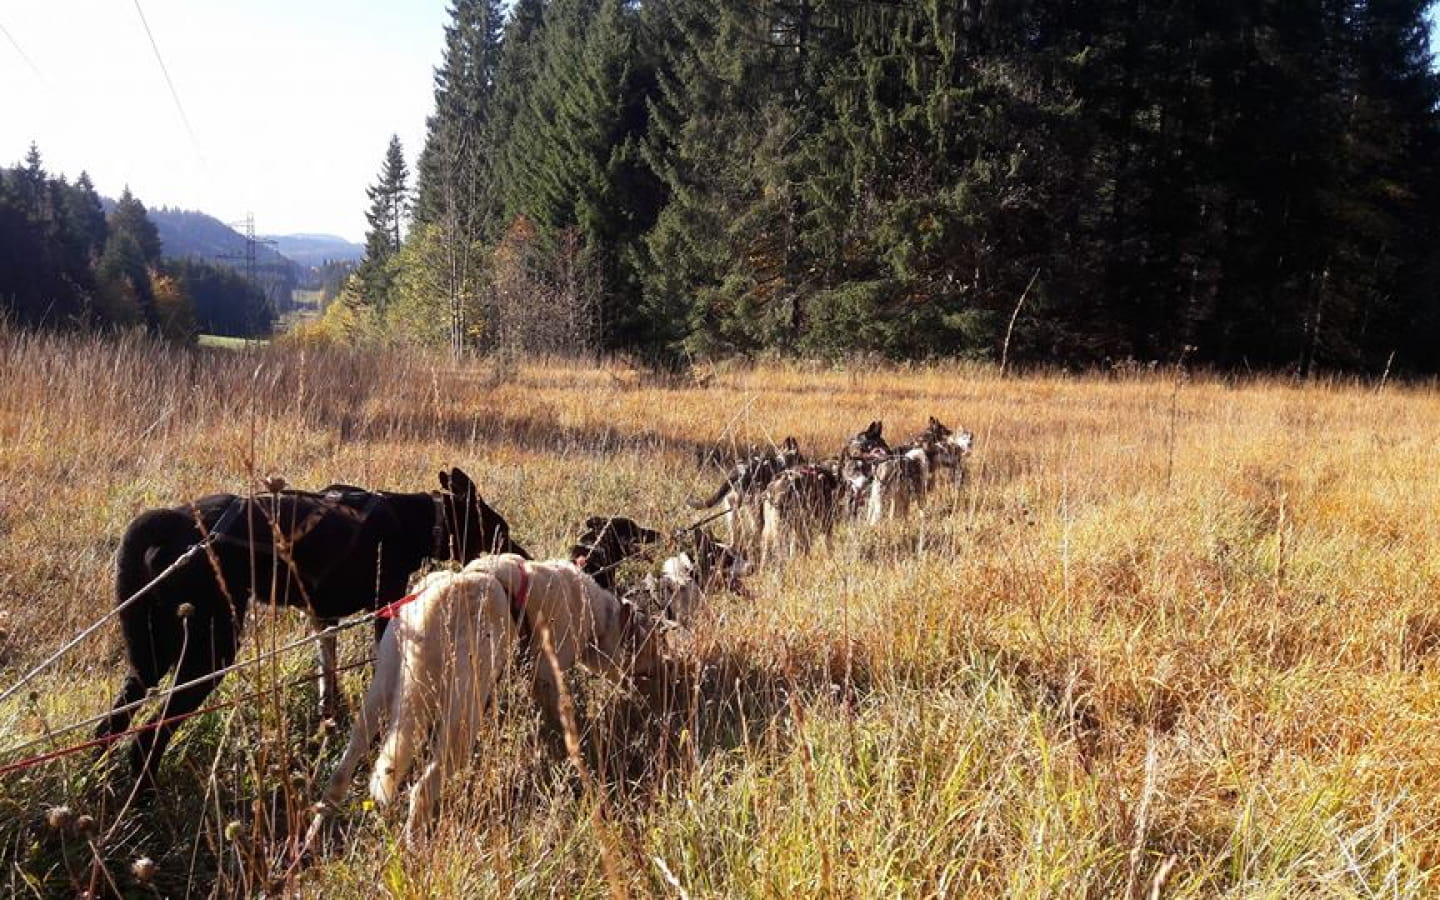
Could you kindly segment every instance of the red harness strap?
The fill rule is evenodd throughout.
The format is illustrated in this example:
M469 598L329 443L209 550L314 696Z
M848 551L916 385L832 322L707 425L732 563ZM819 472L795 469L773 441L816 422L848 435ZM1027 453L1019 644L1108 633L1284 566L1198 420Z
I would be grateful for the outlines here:
M527 561L521 560L519 570L520 576L515 589L511 596L511 614L517 631L518 645L522 648L529 648L532 639L531 628L528 618L525 614L525 608L528 598L530 582L530 575Z
M515 591L511 598L512 612L518 620L523 616L524 609L528 596L530 577L526 563L522 562L520 566L520 573L519 582ZM376 610L376 617L390 619L396 616L400 608L414 601L421 595L417 592L405 596Z
M518 584L514 593L511 597L512 611L517 618L522 617L528 596L530 577L527 563L522 560L519 567L520 576Z
M387 619L394 618L401 607L417 599L421 595L418 593L412 593L382 607L376 611L377 618L383 618Z

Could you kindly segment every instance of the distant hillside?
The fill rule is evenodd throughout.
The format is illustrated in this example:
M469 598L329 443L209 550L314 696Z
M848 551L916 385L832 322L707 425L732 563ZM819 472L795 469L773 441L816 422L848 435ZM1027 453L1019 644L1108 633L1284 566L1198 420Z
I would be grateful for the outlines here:
M148 216L158 230L164 256L168 258L181 258L188 257L229 264L238 268L242 266L246 250L246 240L243 234L216 218L203 212L165 207L147 209ZM263 268L287 270L298 275L294 262L269 244L258 244L256 251L257 265ZM107 215L114 210L115 200L105 197L101 203Z
M356 262L363 258L364 246L333 235L321 234L293 234L289 235L266 235L266 239L275 241L275 249L281 254L303 267L316 268L327 262Z
M229 266L243 272L247 243L244 235L212 216L196 211L161 207L148 209L148 216L158 230L164 257L173 259L192 258ZM305 272L301 267L268 244L256 244L256 279L277 311L285 311L292 306L292 292ZM102 204L107 214L114 209L114 200L102 197Z
M228 262L238 267L242 264L246 249L246 240L243 234L210 215L201 212L160 207L149 211L149 216L156 225L162 242L164 255L168 257L194 257L214 261ZM256 250L257 265L262 268L275 268L294 269L295 263L269 244L258 244Z

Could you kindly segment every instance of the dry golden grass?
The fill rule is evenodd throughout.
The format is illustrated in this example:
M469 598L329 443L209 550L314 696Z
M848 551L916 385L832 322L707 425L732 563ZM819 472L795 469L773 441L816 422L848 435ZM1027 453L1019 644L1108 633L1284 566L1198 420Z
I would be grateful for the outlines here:
M84 753L0 781L0 893L68 897L81 889L149 895L129 867L141 855L155 859L154 888L164 895L293 892L325 897L418 896L1121 896L1426 895L1440 860L1440 562L1440 399L1432 388L1196 379L996 378L991 370L947 365L854 371L795 364L716 368L700 387L653 386L621 369L538 363L509 373L405 355L370 357L279 346L236 353L171 351L146 342L2 334L0 348L0 685L6 685L110 607L110 559L125 523L139 510L218 490L247 491L270 472L306 488L338 480L397 490L428 490L442 465L464 466L533 551L560 554L587 514L621 513L671 528L692 519L682 500L719 483L698 461L710 448L796 438L823 456L874 417L902 437L933 415L978 434L969 483L933 498L926 516L873 529L842 527L831 548L753 578L754 602L721 597L698 630L687 703L660 722L625 693L583 680L585 778L535 736L537 718L518 692L504 703L428 843L402 851L395 816L366 808L359 784L324 855L292 868L295 835L340 743L317 735L309 685L188 723L167 759L159 798L122 814L108 774ZM123 671L117 634L107 629L0 710L0 749L103 710ZM312 662L306 653L228 680L220 699L303 676ZM269 612L253 619L247 650L301 634L299 615ZM60 803L97 820L91 836L45 825L45 810ZM369 674L362 667L345 680L353 702ZM343 656L364 655L364 637L353 635Z

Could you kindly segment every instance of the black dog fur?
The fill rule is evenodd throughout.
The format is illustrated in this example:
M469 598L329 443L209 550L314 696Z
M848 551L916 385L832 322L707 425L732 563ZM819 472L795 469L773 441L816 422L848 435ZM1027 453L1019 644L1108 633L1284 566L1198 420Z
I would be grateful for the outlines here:
M435 494L368 492L341 485L320 494L286 491L246 497L228 494L211 495L177 507L145 511L132 520L121 541L116 564L116 602L122 604L208 536L209 542L119 615L130 671L98 737L124 732L133 714L121 708L144 697L173 668L176 685L202 678L233 664L249 600L305 608L320 624L332 624L342 617L400 600L412 573L438 549L465 562L487 552L528 553L510 538L508 522L485 503L464 471L440 472L439 521ZM131 746L131 771L147 786L152 786L162 755L177 726L168 724L142 731ZM154 721L185 715L200 707L222 678L218 676L172 694ZM376 638L382 634L386 619L376 619Z
M570 557L604 589L613 593L615 589L615 570L623 561L640 553L645 546L660 540L663 536L660 532L646 528L626 517L609 517L593 516L585 521L586 530L571 548Z

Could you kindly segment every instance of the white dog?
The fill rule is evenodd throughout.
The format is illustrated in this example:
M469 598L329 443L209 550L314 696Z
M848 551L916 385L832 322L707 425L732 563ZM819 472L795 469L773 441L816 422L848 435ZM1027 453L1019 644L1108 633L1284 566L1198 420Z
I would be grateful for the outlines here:
M339 804L361 759L387 719L387 726L370 782L370 797L382 808L392 802L419 749L434 724L434 753L411 789L405 834L408 841L433 814L444 779L468 759L478 734L480 718L523 638L533 634L527 650L535 662L535 695L549 716L558 718L559 685L557 677L578 662L619 681L626 674L657 674L663 663L663 634L648 618L601 587L569 561L532 562L509 554L478 558L459 572L436 572L425 579L413 599L399 606L379 646L375 674L351 733L347 748L325 789L309 841L319 832L325 813ZM540 635L547 631L554 654L554 666L543 652Z

